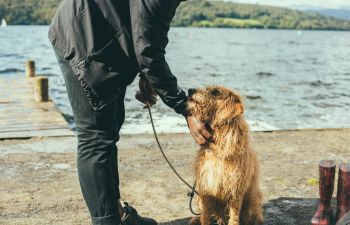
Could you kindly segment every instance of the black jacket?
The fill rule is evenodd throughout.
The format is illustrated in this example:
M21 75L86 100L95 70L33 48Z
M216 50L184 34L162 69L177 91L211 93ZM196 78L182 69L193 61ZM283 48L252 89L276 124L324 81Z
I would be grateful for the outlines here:
M170 23L181 0L64 0L52 20L49 31L49 38L53 46L59 49L68 61L81 83L93 108L97 111L101 109L114 99L120 88L129 85L135 78L138 73L145 75L149 80L165 104L175 109L177 113L185 114L186 108L186 94L178 87L176 78L171 72L165 58L165 48L168 42L167 34L170 27Z

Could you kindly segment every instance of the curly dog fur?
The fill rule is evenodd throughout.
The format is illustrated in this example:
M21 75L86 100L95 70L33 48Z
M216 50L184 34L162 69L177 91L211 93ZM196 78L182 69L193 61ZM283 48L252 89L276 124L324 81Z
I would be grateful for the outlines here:
M202 121L206 122L213 130L214 142L200 148L195 161L195 175L199 194L198 205L201 211L201 216L192 218L190 225L210 225L213 219L220 225L255 225L263 223L262 202L262 194L259 187L259 162L256 154L249 144L249 129L247 124L243 115L244 108L241 96L227 88L216 86L211 86L204 89L193 89L188 101L188 108L191 114L195 116Z

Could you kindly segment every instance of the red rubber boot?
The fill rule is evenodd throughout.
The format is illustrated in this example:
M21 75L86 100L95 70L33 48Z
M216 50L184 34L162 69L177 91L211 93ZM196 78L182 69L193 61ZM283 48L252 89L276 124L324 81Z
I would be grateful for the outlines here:
M334 187L335 169L336 165L335 161L331 160L323 160L319 162L319 191L320 199L319 203L318 208L311 221L311 225L331 225L333 218L333 211L331 205L331 203Z
M350 211L350 163L340 163L339 166L338 191L337 189L337 206L336 221L339 221L346 213Z

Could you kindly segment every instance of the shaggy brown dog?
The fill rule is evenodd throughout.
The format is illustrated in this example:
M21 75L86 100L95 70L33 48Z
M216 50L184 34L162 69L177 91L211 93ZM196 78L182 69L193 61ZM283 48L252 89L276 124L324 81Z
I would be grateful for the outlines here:
M195 116L202 121L206 122L213 130L214 142L202 147L197 155L195 163L195 175L199 197L198 201L201 212L201 217L194 217L191 221L190 225L209 225L214 218L221 225L255 225L263 223L262 202L262 194L259 187L259 166L256 154L249 144L248 126L244 118L243 113L244 109L242 99L238 94L224 87L212 86L203 89L191 89L189 92L189 101L188 108L191 114Z

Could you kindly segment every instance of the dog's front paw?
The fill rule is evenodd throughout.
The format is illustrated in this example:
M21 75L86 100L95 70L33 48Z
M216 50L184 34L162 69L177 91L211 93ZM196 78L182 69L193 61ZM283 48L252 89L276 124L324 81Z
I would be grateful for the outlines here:
M197 216L195 217L194 217L190 220L189 225L201 225L200 219L201 218Z

